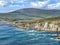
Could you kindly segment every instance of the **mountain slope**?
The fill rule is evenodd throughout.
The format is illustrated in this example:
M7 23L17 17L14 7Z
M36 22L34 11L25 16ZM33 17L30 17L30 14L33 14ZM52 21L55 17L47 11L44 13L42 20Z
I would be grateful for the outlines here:
M60 10L46 10L40 9L30 8L26 8L28 9L23 9L12 12L13 13L18 13L19 15L19 13L26 16L37 17L43 17L44 18L46 16L52 16L50 17L60 16Z
M7 13L2 14L1 12L0 17L0 19L11 20L19 20L28 19L39 18L43 18L56 17L60 17L60 10L45 10L32 8L27 8L25 9L17 10L13 12Z

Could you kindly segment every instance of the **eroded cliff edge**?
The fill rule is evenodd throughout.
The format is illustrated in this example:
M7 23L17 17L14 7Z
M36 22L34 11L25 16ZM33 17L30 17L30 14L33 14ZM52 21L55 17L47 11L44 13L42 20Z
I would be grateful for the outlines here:
M60 18L58 17L56 18L50 18L42 19L38 19L26 20L20 20L11 22L11 24L12 24L22 29L30 30L34 30L45 31L60 31Z

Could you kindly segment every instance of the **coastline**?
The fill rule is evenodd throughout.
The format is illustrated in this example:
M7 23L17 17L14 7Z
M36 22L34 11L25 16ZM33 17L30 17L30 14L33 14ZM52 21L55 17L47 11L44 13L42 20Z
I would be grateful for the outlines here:
M48 18L44 19L36 19L26 20L22 20L12 21L8 21L2 20L1 19L0 24L9 24L21 29L30 30L45 31L56 32L60 32L60 18Z
M31 30L44 31L49 31L56 32L56 31L60 32L60 25L57 24L60 23L60 22L56 23L57 22L53 23L50 23L50 24L47 22L41 23L37 22L39 23L25 23L24 21L24 23L17 21L19 22L12 22L12 26L13 25L19 28L27 30Z

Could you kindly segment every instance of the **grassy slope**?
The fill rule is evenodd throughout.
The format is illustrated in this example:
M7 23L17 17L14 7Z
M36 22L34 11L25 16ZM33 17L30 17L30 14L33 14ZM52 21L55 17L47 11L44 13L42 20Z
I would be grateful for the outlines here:
M31 19L42 18L44 19L45 18L56 17L60 17L60 10L46 10L38 9L30 8L26 8L28 9L23 9L12 12L3 14L0 14L0 21L2 19L11 21L16 20Z

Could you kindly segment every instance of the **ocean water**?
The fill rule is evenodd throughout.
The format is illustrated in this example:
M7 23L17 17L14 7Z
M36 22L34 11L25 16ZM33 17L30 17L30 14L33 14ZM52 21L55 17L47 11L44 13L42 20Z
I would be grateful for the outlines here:
M0 45L59 45L59 42L55 40L51 39L57 36L48 36L51 34L55 34L57 33L47 32L42 31L28 30L18 29L18 28L11 26L13 25L5 24L0 24Z

